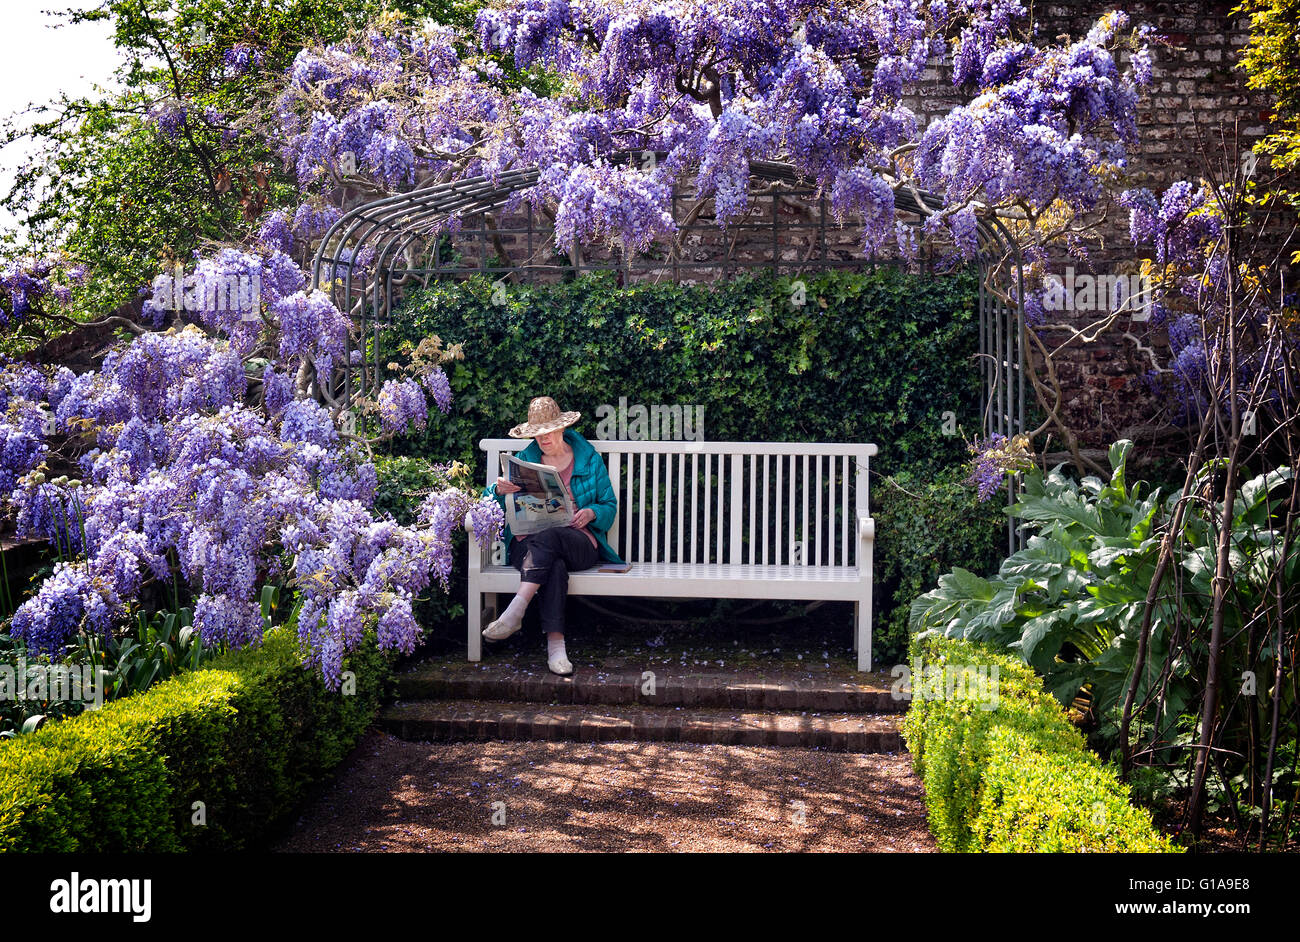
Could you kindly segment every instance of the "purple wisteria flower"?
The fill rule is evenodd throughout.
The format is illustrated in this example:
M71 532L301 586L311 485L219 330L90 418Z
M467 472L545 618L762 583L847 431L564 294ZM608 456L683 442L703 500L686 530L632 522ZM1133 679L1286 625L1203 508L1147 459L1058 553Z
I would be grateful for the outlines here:
M972 469L966 482L976 488L979 500L985 501L997 491L1008 475L1031 469L1034 465L1027 437L1020 435L1011 438L995 433L986 438L970 443L968 449L972 455Z
M58 307L66 306L72 297L69 287L56 281L55 276L59 269L52 260L43 258L28 258L12 261L0 271L0 329L43 309L47 298ZM79 284L69 271L68 280Z
M269 248L285 253L292 253L293 237L288 216L283 210L276 210L267 216L258 231L258 238L261 243Z
M262 67L264 59L263 50L245 43L240 43L223 52L223 60L227 76L236 77L244 75L256 68Z
M427 425L428 413L427 401L424 392L413 379L401 380L387 380L378 395L378 402L382 426L386 433L395 433L408 430L412 425L417 429L422 429Z
M292 235L302 242L309 243L324 235L331 225L340 218L341 212L337 207L326 205L319 206L311 202L306 202L299 206L294 213L292 223Z
M296 360L314 364L323 374L336 360L343 363L352 324L334 305L325 293L298 291L276 302L273 309L280 335L278 349L280 360L287 362Z
M110 587L95 579L83 566L59 562L50 577L45 580L39 593L19 606L13 617L11 631L13 637L23 640L35 652L57 656L72 643L79 631L86 630L99 635L108 635L122 608L122 600L114 595Z
M444 414L448 413L453 395L449 380L444 370L439 367L433 367L424 378L424 383L429 392L433 397L440 411Z
M155 125L162 134L170 140L176 140L181 134L186 124L188 107L180 101L168 99L155 104L148 113L148 120Z
M74 377L64 369L53 376L24 364L0 369L0 396L8 399L0 428L0 467L20 534L48 538L68 564L42 583L14 616L13 633L38 652L57 654L81 632L109 633L125 625L149 584L180 584L193 603L196 627L208 643L238 646L256 641L264 628L257 599L268 579L284 580L304 603L299 629L313 663L335 687L343 655L358 644L367 627L377 627L382 646L411 651L420 634L409 604L436 579L445 586L452 568L451 539L477 498L454 489L442 498L450 512L435 515L437 522L404 528L372 511L378 475L360 445L343 441L327 408L308 398L297 398L290 369L301 365L301 352L292 352L262 370L262 395L249 400L248 373L231 344L191 325L161 333L146 333L107 355L100 370ZM50 421L87 447L79 459L86 481L50 480L37 467L47 451L41 435ZM408 422L426 412L424 387L409 379L389 391ZM494 534L496 503L473 510L473 528L480 537ZM303 348L310 355L320 347L318 336Z

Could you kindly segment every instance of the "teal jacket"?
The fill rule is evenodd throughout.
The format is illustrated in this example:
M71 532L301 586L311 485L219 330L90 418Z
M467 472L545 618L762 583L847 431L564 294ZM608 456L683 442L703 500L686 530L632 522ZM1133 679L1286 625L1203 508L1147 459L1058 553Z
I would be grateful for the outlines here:
M594 512L596 518L586 527L596 538L600 560L619 563L625 562L608 543L605 536L613 522L617 511L617 498L604 462L600 455L584 437L571 428L566 428L562 436L573 450L573 467L570 483L570 489L577 509L587 508ZM535 440L516 455L522 460L543 463L543 454ZM483 491L484 495L493 497L504 507L504 495L498 494L494 484ZM507 526L501 538L508 549L512 537L511 530Z

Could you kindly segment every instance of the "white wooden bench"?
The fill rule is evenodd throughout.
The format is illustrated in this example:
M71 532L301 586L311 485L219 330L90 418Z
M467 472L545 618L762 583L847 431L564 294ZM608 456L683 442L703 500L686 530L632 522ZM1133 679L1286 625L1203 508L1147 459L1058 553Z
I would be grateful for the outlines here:
M777 443L680 441L590 441L604 457L620 505L606 540L633 567L627 573L601 573L594 569L569 574L569 594L666 598L727 598L853 601L855 614L854 646L859 670L871 670L872 565L875 524L869 513L868 461L878 451L875 444ZM483 550L470 538L468 574L468 660L480 661L484 615L483 596L517 592L521 575L507 563L501 542ZM521 451L530 440L483 439L489 486L499 474L501 453ZM495 596L490 609L502 610Z

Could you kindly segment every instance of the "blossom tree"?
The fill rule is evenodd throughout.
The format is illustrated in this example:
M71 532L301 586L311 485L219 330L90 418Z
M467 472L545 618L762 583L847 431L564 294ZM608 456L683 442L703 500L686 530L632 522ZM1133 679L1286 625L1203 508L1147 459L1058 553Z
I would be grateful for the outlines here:
M35 594L15 611L11 633L37 652L58 653L81 632L112 633L151 585L193 594L195 627L206 641L237 647L258 640L264 625L257 601L262 584L286 582L298 592L298 632L328 682L338 684L342 655L360 641L370 616L381 647L411 652L420 637L411 604L435 579L445 587L452 568L451 535L468 517L477 539L486 544L500 531L500 507L469 492L444 468L441 486L425 499L415 526L402 527L373 513L376 470L365 454L369 440L342 432L335 416L309 396L296 395L292 377L302 357L316 370L331 344L346 344L347 325L335 310L311 348L285 341L254 377L240 348L253 346L241 324L215 336L194 325L146 334L109 355L100 369L78 376L13 364L0 376L6 408L1 424L4 478L20 536L43 536L57 546L61 561ZM411 380L394 384L396 408L386 406L386 386L378 406L389 435L427 419L423 388ZM297 292L279 300L288 338L321 298ZM435 366L424 381L444 391L445 375ZM439 393L438 406L449 408L449 397Z

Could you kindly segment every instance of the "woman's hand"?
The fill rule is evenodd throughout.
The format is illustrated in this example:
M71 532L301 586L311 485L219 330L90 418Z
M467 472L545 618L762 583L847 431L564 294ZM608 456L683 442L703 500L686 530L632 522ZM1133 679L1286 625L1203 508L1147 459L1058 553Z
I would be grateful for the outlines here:
M518 492L521 488L516 484L503 477L497 477L495 484L497 492L501 494L506 494Z
M569 525L575 528L581 528L595 519L595 512L588 508L582 508L577 511Z

